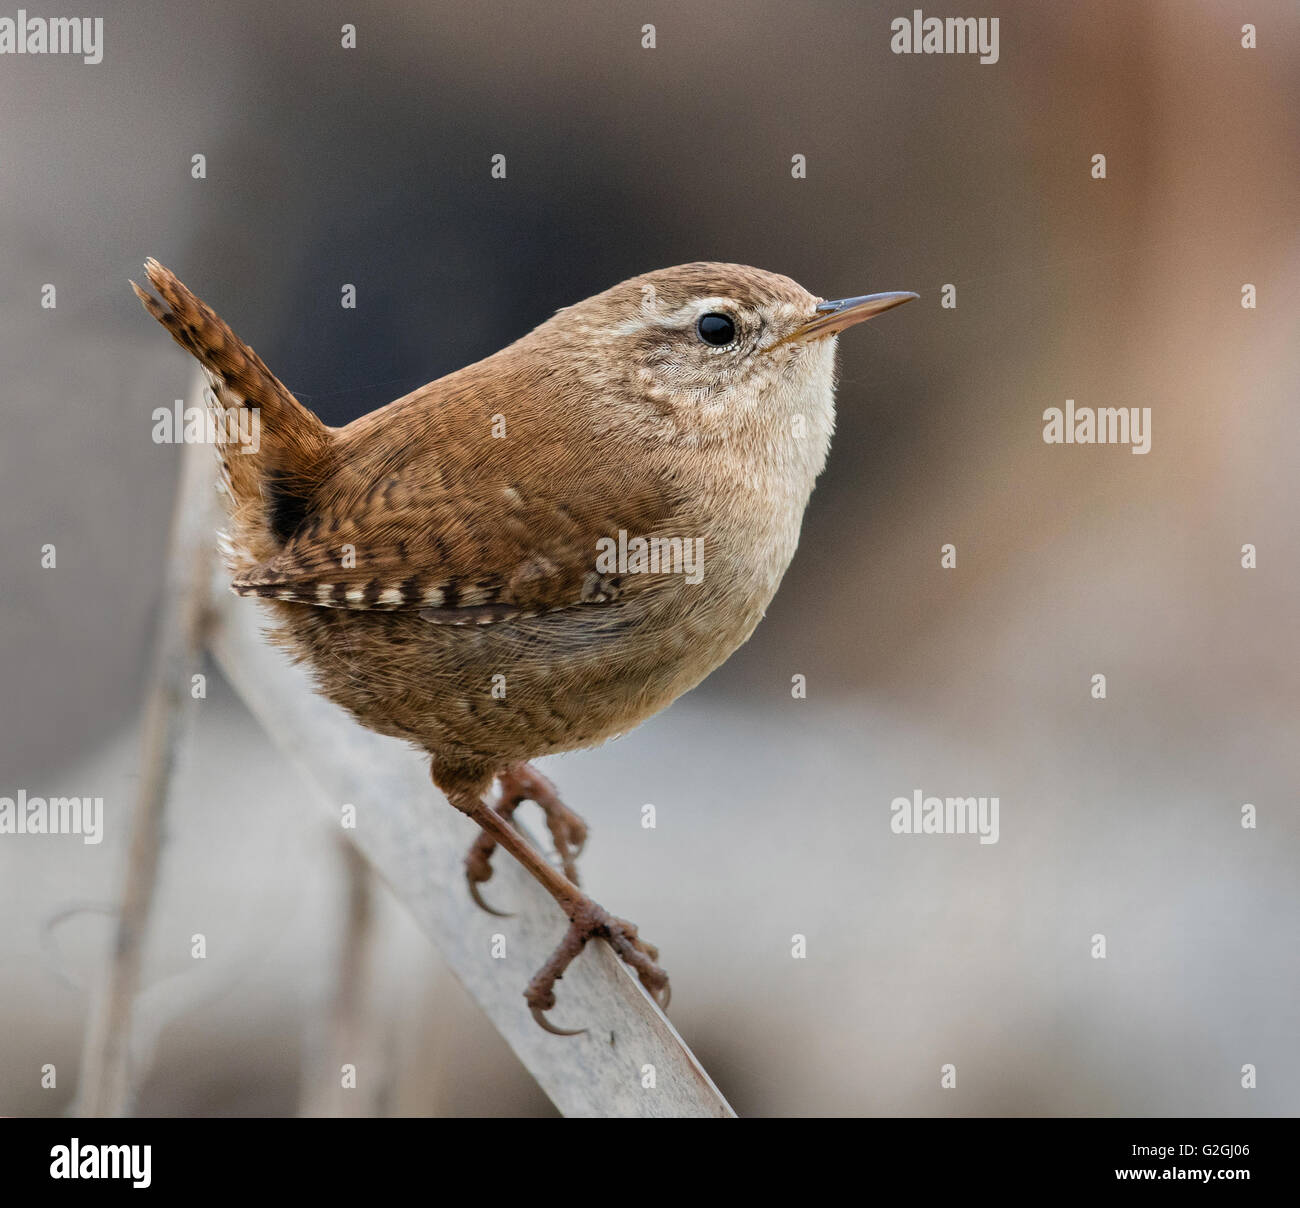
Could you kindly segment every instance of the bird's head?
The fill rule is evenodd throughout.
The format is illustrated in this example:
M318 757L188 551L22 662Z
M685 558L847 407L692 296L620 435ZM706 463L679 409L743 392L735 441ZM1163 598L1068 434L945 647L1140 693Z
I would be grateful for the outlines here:
M884 293L826 302L788 277L747 266L721 263L692 263L632 277L607 291L560 311L534 334L574 366L596 410L609 412L609 421L651 425L675 443L693 444L769 442L772 432L790 433L802 421L810 435L828 440L833 423L835 337L846 328L918 296L911 293Z

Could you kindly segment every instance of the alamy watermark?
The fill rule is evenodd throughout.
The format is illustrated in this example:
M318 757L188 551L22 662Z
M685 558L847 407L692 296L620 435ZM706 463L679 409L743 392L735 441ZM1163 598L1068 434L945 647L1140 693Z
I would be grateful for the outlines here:
M600 574L613 575L644 573L649 574L682 574L688 584L697 585L703 580L703 537L629 537L626 530L619 529L618 538L606 537L598 539L595 568Z
M924 796L922 790L916 788L911 797L896 797L891 804L890 830L896 834L977 834L981 845L996 844L999 838L999 797L940 797Z
M15 834L60 834L81 835L86 845L97 845L103 840L103 797L51 797L29 796L25 789L19 789L16 797L0 797L0 835Z
M1151 451L1151 407L1076 407L1074 399L1066 399L1064 409L1052 407L1043 411L1043 442L1050 444L1127 444L1134 455L1143 455Z
M234 406L222 409L212 398L206 406L185 406L184 400L176 399L172 408L160 407L154 410L151 417L154 423L152 438L156 444L238 444L242 454L256 453L260 447L260 410L253 406Z
M80 55L85 64L94 65L103 60L103 17L29 17L25 9L18 9L15 17L0 17L0 54L38 55L43 54Z
M896 54L978 54L980 64L997 64L999 57L999 18L973 17L924 17L921 9L915 9L910 17L898 17L891 21L891 50Z
M54 1145L51 1150L50 1178L55 1179L111 1179L130 1180L135 1189L149 1188L151 1184L151 1144L100 1144L85 1142L74 1136L68 1144Z

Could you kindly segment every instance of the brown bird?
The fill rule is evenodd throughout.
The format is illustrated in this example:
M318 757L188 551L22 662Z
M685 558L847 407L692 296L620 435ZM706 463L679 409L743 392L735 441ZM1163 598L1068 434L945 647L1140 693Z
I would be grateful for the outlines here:
M318 690L376 731L408 740L431 756L433 781L483 832L465 862L475 900L498 844L514 855L553 896L569 920L569 931L524 994L536 1020L549 1030L555 983L591 937L604 938L665 1006L670 985L653 946L579 890L574 863L587 831L529 760L601 742L636 726L702 680L752 634L796 549L805 504L827 456L834 418L835 335L917 295L895 292L824 302L785 276L735 264L695 263L647 273L563 310L512 345L340 428L327 427L297 401L247 344L168 270L151 259L144 267L158 299L131 283L146 309L202 364L227 433L249 432L247 409L258 416L256 451L231 439L219 446L231 515L227 549L236 593L261 598L274 610L277 642L313 670ZM564 871L557 870L510 822L523 799L540 804ZM495 808L483 799L496 778L502 788Z

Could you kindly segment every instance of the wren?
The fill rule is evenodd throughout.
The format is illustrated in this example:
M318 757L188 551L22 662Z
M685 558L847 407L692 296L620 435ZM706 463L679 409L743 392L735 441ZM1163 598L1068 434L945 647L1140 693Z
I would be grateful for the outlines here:
M373 730L409 741L430 756L433 782L482 832L465 862L470 891L477 902L496 846L506 848L549 891L570 922L563 941L524 993L535 1019L549 1030L556 982L590 938L604 938L664 1006L670 985L653 946L579 890L575 863L587 831L529 760L602 742L639 724L701 681L753 633L795 552L805 506L827 456L834 420L835 338L841 330L918 296L901 291L824 302L787 277L738 264L694 263L647 273L565 309L496 354L439 379L341 428L330 428L304 407L230 327L161 264L144 266L157 298L131 283L145 307L201 365L210 383L209 402L227 415L256 408L261 435L255 453L230 441L218 445L231 514L225 543L236 594L259 598L274 614L276 642L312 669L318 690ZM524 799L542 806L561 867L555 867L511 822ZM484 800L495 779L502 787L495 806Z

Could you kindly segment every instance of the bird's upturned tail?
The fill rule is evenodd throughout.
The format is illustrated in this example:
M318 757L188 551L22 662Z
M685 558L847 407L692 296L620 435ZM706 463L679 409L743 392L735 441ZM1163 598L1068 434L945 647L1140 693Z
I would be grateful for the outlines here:
M180 346L197 358L212 387L208 398L225 480L232 501L230 541L233 567L239 568L268 559L286 542L306 512L315 489L328 470L333 432L295 398L247 344L169 270L151 258L144 267L157 299L134 282L130 284L148 312L164 326Z

